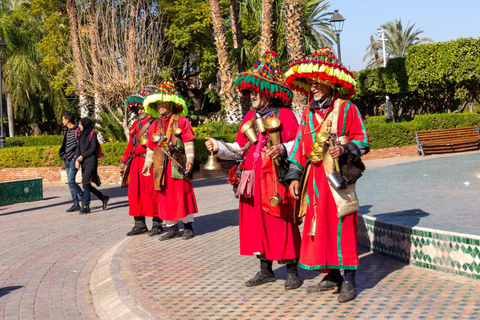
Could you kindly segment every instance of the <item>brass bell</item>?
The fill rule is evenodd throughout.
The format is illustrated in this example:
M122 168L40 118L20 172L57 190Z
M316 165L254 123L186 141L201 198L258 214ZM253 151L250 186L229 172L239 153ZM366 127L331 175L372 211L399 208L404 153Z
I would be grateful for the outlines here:
M280 119L276 118L269 118L267 119L266 119L264 124L266 129L269 131L271 140L273 145L277 145L281 143L280 138L280 134L278 131L281 125Z
M308 157L312 163L318 163L322 161L322 156L321 154L317 154L315 151L311 151L308 156Z
M182 129L177 127L173 129L173 134L176 136L180 136L182 133Z
M252 120L248 120L242 127L240 130L240 132L245 134L254 145L257 141L258 143L258 138L253 126L253 122Z
M320 132L315 135L315 141L322 145L326 142L327 142L329 138L329 134L326 132Z
M144 136L142 136L141 138L140 136L139 143L140 144L145 146L146 145L148 141L148 137Z
M264 125L264 119L260 117L255 120L255 122L260 133L264 134L266 131L266 129Z
M213 151L212 150L210 156L208 156L208 158L207 162L204 167L205 170L209 170L213 171L216 170L220 170L221 168L220 164L218 163L217 158L213 153Z
M315 236L316 224L316 215L315 215L311 224L310 231L306 234L310 236Z
M152 133L151 140L156 143L159 141L160 141L161 135L158 133L154 133L153 135Z

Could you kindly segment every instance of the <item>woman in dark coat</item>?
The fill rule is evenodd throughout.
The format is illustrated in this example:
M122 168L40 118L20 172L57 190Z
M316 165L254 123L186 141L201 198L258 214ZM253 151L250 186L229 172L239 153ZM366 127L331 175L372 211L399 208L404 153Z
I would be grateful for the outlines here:
M90 193L95 194L102 202L103 210L107 209L109 197L102 194L99 190L92 186L92 181L99 187L101 184L97 171L98 166L97 151L99 145L96 132L94 130L93 132L94 122L86 116L85 118L80 119L79 127L81 131L78 136L78 145L76 151L76 164L77 169L82 168L82 181L84 189L84 199L82 208L79 214L85 214L90 213Z

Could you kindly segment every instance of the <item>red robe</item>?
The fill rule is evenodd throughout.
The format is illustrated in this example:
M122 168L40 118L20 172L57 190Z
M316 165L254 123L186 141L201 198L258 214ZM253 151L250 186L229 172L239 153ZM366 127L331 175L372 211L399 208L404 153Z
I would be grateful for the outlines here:
M357 211L339 219L337 215L337 207L327 181L323 161L312 165L307 184L307 208L301 248L300 261L299 265L303 268L323 272L328 272L332 269L358 269L359 263L357 249ZM307 162L307 156L312 150L315 133L320 131L319 123L314 115L314 111L307 107L304 111L295 143L290 156L288 160L303 170ZM369 146L369 140L359 111L353 103L343 103L339 110L338 129L339 136L347 135L351 142L367 147ZM307 235L311 227L316 205L316 223L315 236ZM331 106L325 114L318 112L324 119L332 110Z
M158 210L159 216L162 220L173 221L178 221L190 214L197 213L198 211L193 187L191 182L183 179L176 179L171 177L171 161L168 161L165 173L165 183L161 191L156 191L158 199ZM193 130L191 125L186 118L181 116L178 121L178 127L182 129L181 140L185 143L195 139ZM152 123L148 133L149 138L150 138L152 134L160 132L159 129L158 121L162 121L163 127L167 130L170 125L172 117L171 115L164 119L161 117L156 121ZM147 147L151 149L159 148L158 144L149 139Z
M157 197L154 187L153 174L149 176L143 176L142 171L145 161L144 155L146 155L147 147L137 143L132 161L130 167L130 174L128 190L129 211L129 215L135 217L144 216L153 217L158 216ZM121 159L121 162L126 163L134 147L133 140L134 136L138 139L140 129L138 129L138 123L136 120L130 128L130 132L135 128L135 134L131 135L126 149ZM148 123L150 116L140 122L145 125Z
M281 218L270 215L262 208L261 200L261 179L262 175L261 166L261 157L260 156L255 167L255 177L254 198L245 198L240 195L239 214L240 254L245 255L263 254L267 260L278 261L298 258L300 253L300 245L301 239L299 229L297 224L293 222L293 206L291 206L290 214L288 219ZM287 108L280 108L278 116L282 124L281 131L281 142L283 143L291 141L295 138L295 134L298 128L298 123L292 111ZM250 147L245 160L245 170L251 170L253 167L255 150L257 145L255 144ZM243 133L239 132L235 141L242 147L249 141L247 136ZM245 122L254 118L255 113L252 109L244 118L240 127L241 128Z

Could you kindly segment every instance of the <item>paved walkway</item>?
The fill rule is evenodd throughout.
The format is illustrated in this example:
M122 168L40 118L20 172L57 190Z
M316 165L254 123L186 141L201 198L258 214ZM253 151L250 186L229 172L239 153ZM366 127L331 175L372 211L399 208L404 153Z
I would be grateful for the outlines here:
M434 319L480 319L480 281L411 266L383 256L361 251L361 267L357 277L360 296L349 304L338 304L333 293L307 294L304 287L318 282L323 275L301 269L305 284L301 289L286 292L283 288L286 272L285 267L273 264L278 281L260 287L248 288L242 284L258 271L258 259L238 255L238 204L224 178L194 182L200 213L196 218L194 225L197 236L188 242L178 239L162 242L156 237L141 236L125 238L125 233L132 227L132 220L127 214L126 190L113 185L100 188L111 196L111 207L106 211L101 210L99 200L92 203L94 212L86 216L64 212L69 206L69 193L66 187L46 186L44 194L45 200L39 202L0 207L0 318L13 319L137 319L300 319L340 318L383 319L391 318ZM388 161L367 162L369 168L381 166Z

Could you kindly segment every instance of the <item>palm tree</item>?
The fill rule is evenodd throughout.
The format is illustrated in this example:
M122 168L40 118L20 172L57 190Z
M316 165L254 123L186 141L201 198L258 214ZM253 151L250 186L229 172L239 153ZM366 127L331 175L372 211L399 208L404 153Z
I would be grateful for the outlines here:
M275 9L274 6L274 0L262 0L262 9L261 32L261 45L260 52L262 53L266 51L276 51L275 45L275 41L274 32L275 31L273 18Z
M433 42L433 40L426 37L421 38L418 36L424 32L419 29L413 30L415 24L410 25L409 21L404 31L401 20L400 18L399 20L391 21L384 24L378 28L379 32L383 27L385 34L387 40L385 44L385 53L387 59L401 57L405 57L409 47L414 45ZM363 60L368 62L366 68L373 68L382 66L383 60L383 51L382 40L378 39L371 42L366 50L367 52ZM379 51L378 55L375 54Z
M46 100L49 89L45 75L41 72L40 63L43 59L36 47L36 43L40 41L42 32L40 22L25 10L23 6L27 1L20 2L18 1L14 3L16 10L10 10L10 5L13 9L12 2L2 8L7 11L0 12L0 37L7 42L7 46L4 50L4 62L2 63L3 71L4 90L7 104L7 113L9 133L10 138L14 136L14 118L21 120L25 120L30 123L35 135L40 133L40 129L38 125L42 119L43 114L42 103Z
M224 26L221 13L220 2L219 0L209 0L210 10L212 18L212 22L214 33L216 49L218 54L219 74L222 86L221 94L225 103L225 110L227 114L227 122L229 123L240 122L242 114L241 108L238 102L237 94L233 86L234 84L232 74L230 67L228 48L225 35Z

